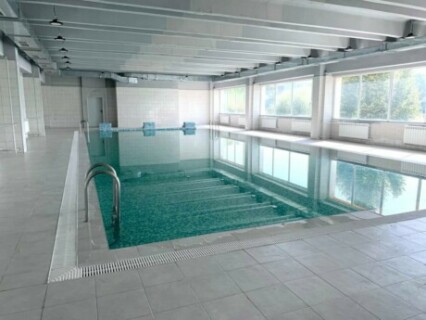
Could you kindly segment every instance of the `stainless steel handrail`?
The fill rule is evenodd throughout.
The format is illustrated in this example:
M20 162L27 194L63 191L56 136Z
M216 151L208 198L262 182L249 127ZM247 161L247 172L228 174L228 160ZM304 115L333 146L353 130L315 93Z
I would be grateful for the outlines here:
M120 204L121 184L118 176L114 172L116 171L106 170L100 170L91 173L86 177L85 184L85 222L88 222L89 215L88 194L88 186L91 180L98 175L104 174L108 175L112 177L114 182L113 203L114 203L113 210L113 224L120 224Z
M95 169L100 167L104 167L111 171L118 177L118 176L115 169L110 165L106 163L102 162L100 162L95 164L89 168L86 174L86 179L90 173Z

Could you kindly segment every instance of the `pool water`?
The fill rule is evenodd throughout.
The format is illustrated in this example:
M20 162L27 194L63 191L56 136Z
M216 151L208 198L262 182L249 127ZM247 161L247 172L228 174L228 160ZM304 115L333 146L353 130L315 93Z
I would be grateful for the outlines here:
M307 144L273 140L205 129L194 132L172 131L121 131L106 135L97 131L90 131L89 153L92 163L107 162L116 169L122 184L120 229L112 224L112 179L103 175L95 178L103 219L110 248L119 248L218 232L294 221L355 211L373 210L381 216L426 209L426 166L322 148L314 147Z

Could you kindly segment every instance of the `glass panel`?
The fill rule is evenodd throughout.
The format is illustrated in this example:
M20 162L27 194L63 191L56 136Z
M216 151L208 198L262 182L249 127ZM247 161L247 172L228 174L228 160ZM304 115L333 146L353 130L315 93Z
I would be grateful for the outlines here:
M293 83L293 89L292 110L292 114L299 116L311 116L312 108L312 80L306 80L302 81L297 81Z
M400 174L386 172L385 175L385 179L384 198L382 212L383 215L387 215L399 213L412 211L416 210L416 202L418 190L419 179L414 177L404 176Z
M351 77L346 77L342 78L341 90L340 111L340 118L358 118L358 109L360 89L360 76L353 76Z
M220 138L220 158L224 160L227 160L227 139L223 138Z
M266 85L262 87L262 114L265 115L274 115L275 113L275 85Z
M286 83L281 83L276 85L276 109L275 111L277 115L290 115L291 113L292 90L292 85L291 81Z
M422 180L421 183L422 184L421 189L419 203L419 210L423 210L426 209L426 180Z
M336 170L336 180L334 188L334 197L344 202L352 203L353 182L354 166L348 163L337 161Z
M394 79L392 97L390 116L392 120L409 121L423 121L423 111L420 93L422 89L420 85L425 85L426 83L422 83L423 77L426 78L426 74L419 73L415 74L414 69L405 69L394 72Z
M366 167L355 166L354 200L353 203L363 209L373 209L379 211L383 186L384 178L383 172L378 170Z
M241 114L245 114L245 87L240 87L236 88L233 88L221 90L220 95L220 104L221 102L220 108L221 112L226 113Z
M309 162L309 155L299 153L291 152L290 155L290 176L289 181L292 183L304 188L307 188L308 184Z
M235 163L240 164L238 165L244 166L245 164L245 143L240 141L235 141Z
M387 114L389 98L390 74L388 73L378 73L376 74L370 74L362 76L362 94L360 106L360 119L368 119L387 120Z
M233 140L229 140L228 138L227 143L227 160L231 162L235 162L235 144Z
M287 181L289 180L289 152L285 150L275 149L274 152L274 165L273 176L279 179Z
M259 167L260 172L270 175L272 175L273 152L273 149L268 147L261 146L260 149L260 160Z

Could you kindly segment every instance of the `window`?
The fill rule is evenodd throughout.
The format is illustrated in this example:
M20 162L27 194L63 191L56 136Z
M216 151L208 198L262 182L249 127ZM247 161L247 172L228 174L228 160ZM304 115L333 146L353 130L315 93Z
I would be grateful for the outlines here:
M260 146L259 171L264 174L268 175L280 180L285 181L306 189L308 185L309 159L309 155L285 150L268 147L264 146Z
M245 142L224 138L220 138L220 159L236 164L240 166L245 166Z
M361 210L373 210L384 215L389 215L422 209L426 204L422 199L426 191L426 185L425 180L409 176L368 167L339 161L332 161L331 169L330 190L330 194L331 198L347 204Z
M337 79L336 92L335 118L341 119L368 120L399 121L422 122L426 121L426 68L413 68L387 72L375 73L342 77Z
M222 113L241 114L245 114L246 94L245 87L237 87L233 88L223 89L219 91L220 97L220 112Z
M312 79L303 80L284 82L282 83L270 84L262 86L262 98L261 113L262 115L285 116L303 116L310 117L312 112Z

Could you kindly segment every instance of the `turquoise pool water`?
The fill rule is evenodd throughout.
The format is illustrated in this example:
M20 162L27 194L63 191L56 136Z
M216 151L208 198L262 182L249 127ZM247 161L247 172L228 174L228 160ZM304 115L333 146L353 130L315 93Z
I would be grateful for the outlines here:
M284 142L230 133L206 130L199 130L195 132L169 131L144 132L140 131L116 132L106 136L95 130L90 132L89 152L92 163L107 162L115 167L122 183L120 232L112 224L112 187L110 178L101 176L95 179L108 241L111 248L120 248L223 231L288 222L355 211L372 210L382 215L389 215L422 209L426 209L426 166L310 146L306 144Z

